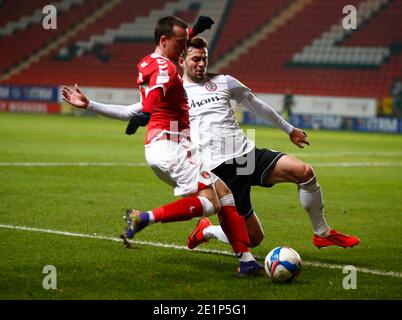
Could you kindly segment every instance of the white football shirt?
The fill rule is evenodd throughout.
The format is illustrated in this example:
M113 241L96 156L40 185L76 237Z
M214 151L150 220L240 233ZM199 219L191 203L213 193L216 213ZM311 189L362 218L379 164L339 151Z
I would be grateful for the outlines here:
M188 98L191 134L191 138L194 143L199 145L202 153L202 157L207 163L211 170L228 160L235 158L250 152L255 147L255 143L246 136L240 127L230 100L234 99L239 103L268 120L288 134L295 128L274 111L271 107L254 96L249 88L233 77L226 75L211 75L204 81L199 83L183 82Z
M234 111L230 102L231 99L236 99L237 93L249 89L232 77L223 75L217 75L202 83L195 83L183 82L188 98L191 133L191 137L192 141L200 146L203 158L208 164L211 170L226 161L240 156L251 151L255 145L253 141L247 139L239 125Z

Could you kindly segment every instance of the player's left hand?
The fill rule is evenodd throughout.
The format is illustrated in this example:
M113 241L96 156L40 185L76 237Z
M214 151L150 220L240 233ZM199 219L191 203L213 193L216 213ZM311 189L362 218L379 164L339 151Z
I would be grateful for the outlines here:
M300 148L304 148L303 144L310 145L309 141L307 140L307 136L306 132L300 129L296 128L290 133L290 135L289 136L291 141Z
M199 16L197 20L192 29L194 35L195 35L199 34L208 29L211 29L211 27L214 23L214 22L210 17L206 16Z
M128 125L126 129L126 134L129 135L135 134L139 126L146 126L150 120L151 114L147 112L141 112L143 111L136 113L130 120Z

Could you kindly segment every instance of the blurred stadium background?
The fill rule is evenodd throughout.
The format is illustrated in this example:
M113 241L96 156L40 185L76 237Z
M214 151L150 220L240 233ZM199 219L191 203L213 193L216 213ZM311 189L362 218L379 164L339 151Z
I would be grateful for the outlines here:
M400 81L402 74L402 0L278 0L272 1L250 0L188 0L170 1L160 0L146 1L124 0L63 0L52 2L45 0L0 0L0 39L2 50L0 54L0 110L16 112L71 113L71 108L62 105L58 89L60 85L79 83L92 99L104 102L131 104L138 100L136 88L136 63L145 55L154 50L153 31L156 20L165 15L176 15L193 24L198 15L210 15L215 21L213 29L204 33L210 44L210 71L230 74L236 77L282 114L289 115L287 106L291 105L291 120L295 125L306 128L348 129L364 131L402 132L402 122L397 118L402 116L402 85ZM57 29L44 30L43 24L48 12L41 10L50 3L57 9ZM351 4L357 9L357 29L344 29L342 23L347 14L342 9ZM253 124L262 121L247 112L238 112L243 123Z

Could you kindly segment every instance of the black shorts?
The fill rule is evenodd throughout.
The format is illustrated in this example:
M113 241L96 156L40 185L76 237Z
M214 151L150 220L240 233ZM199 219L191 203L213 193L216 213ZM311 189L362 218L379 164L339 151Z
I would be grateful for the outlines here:
M274 184L265 184L264 182L267 176L275 166L278 160L286 154L280 152L264 149L255 148L254 150L249 153L234 159L228 160L212 170L232 191L239 214L247 217L253 214L253 210L251 202L250 194L252 186L270 187Z

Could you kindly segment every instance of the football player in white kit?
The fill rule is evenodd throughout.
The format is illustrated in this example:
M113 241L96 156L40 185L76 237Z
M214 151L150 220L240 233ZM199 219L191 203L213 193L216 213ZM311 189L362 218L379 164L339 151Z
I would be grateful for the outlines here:
M273 150L256 148L254 142L247 138L240 128L229 100L234 99L250 110L269 121L287 134L292 142L300 148L305 144L309 145L305 132L292 126L268 105L253 95L250 89L231 76L207 74L208 58L207 42L201 37L195 37L191 41L185 55L180 59L180 63L184 70L183 79L190 106L190 117L192 141L202 146L202 157L207 160L210 170L225 182L233 193L238 211L245 218L252 246L257 246L264 237L264 232L251 204L250 193L252 186L271 187L277 183L289 182L297 184L300 203L310 217L314 232L313 239L313 244L319 248L334 245L344 247L353 247L361 241L356 237L343 234L331 229L325 221L322 191L314 172L311 166L292 156ZM212 226L208 218L203 218L189 237L188 242L189 248L193 248L205 241L215 238L225 242L224 234L218 227Z
M252 186L272 187L276 183L289 182L297 184L300 203L309 215L314 230L313 244L318 247L334 246L353 247L361 242L357 237L345 235L330 228L325 220L322 191L311 166L292 156L277 151L256 148L254 142L246 137L240 128L230 102L231 99L235 99L249 109L266 119L289 135L290 140L300 148L309 143L305 132L292 126L268 105L253 95L250 89L231 76L207 74L208 52L206 41L200 37L196 37L191 40L187 53L179 60L184 70L183 79L190 106L189 110L192 141L201 145L202 156L207 162L210 170L223 180L232 191L238 212L245 218L252 247L259 245L264 237L263 229L251 203L250 194ZM74 95L74 100L66 101L76 106L85 105L93 112L114 119L129 119L143 108L141 103L125 106L104 104L90 100L78 89L69 89L69 96ZM208 240L215 239L228 243L228 239L220 226L213 226L208 218L202 218L188 238L188 247L191 249Z

